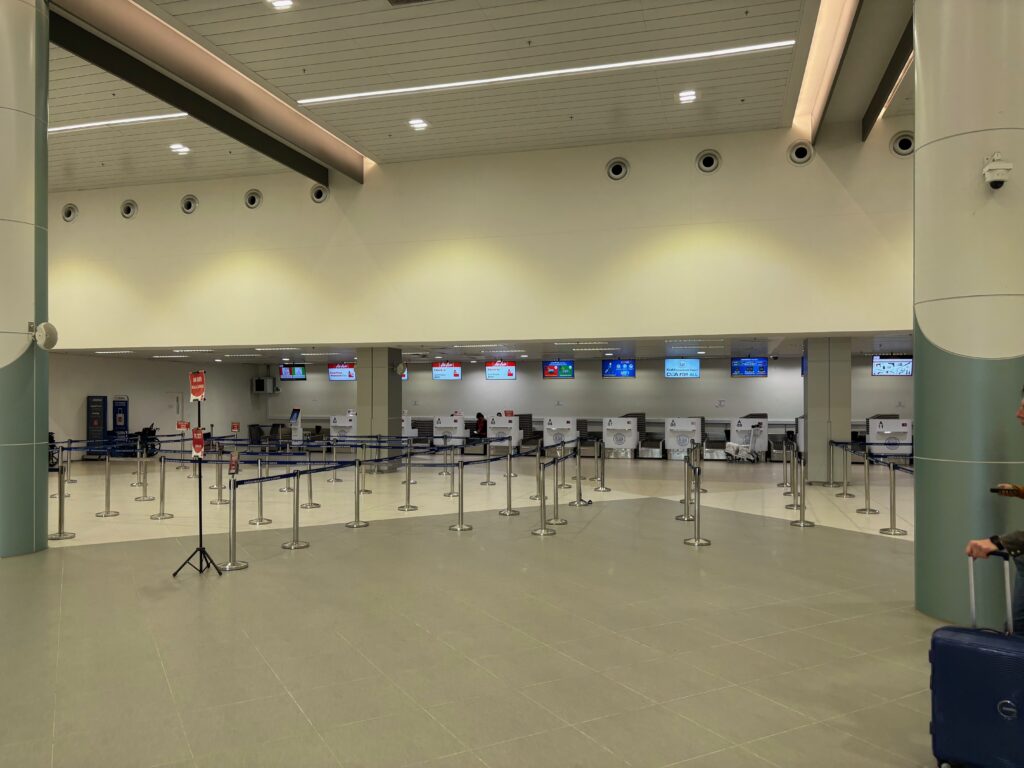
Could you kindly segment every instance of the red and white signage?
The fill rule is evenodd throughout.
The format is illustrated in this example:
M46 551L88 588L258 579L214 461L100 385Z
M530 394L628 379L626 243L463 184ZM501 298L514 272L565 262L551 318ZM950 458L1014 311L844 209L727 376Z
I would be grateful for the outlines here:
M356 371L355 364L351 363L338 363L328 365L328 377L330 381L356 381Z
M204 401L206 398L206 375L205 371L194 371L189 374L190 392L190 402L199 401Z
M182 432L189 431L191 428L190 422L186 420L179 420L176 425L176 429Z
M239 454L236 452L232 452L229 457L228 474L232 476L238 474L239 470Z
M461 363L445 362L434 362L432 368L432 378L435 380L461 380L462 368Z
M192 454L193 458L203 458L205 451L205 445L203 429L201 427L197 427L192 430Z
M516 362L499 361L490 361L485 364L485 380L503 380L510 381L516 379Z
M240 422L231 422L230 432L237 434L240 430Z

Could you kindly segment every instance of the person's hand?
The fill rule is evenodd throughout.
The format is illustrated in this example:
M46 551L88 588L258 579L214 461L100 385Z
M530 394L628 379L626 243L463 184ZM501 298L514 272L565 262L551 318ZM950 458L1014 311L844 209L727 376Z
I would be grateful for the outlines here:
M971 557L977 559L985 559L993 552L997 551L998 547L989 539L969 540L966 549L966 554Z
M1009 483L1002 483L994 487L997 489L998 496L1011 497L1024 498L1024 487Z

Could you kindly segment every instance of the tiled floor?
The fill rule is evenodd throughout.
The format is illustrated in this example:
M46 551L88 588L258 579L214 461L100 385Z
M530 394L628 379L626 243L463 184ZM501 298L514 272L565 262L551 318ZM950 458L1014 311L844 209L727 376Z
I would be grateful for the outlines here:
M359 531L335 524L305 527L309 550L281 550L282 530L244 530L238 554L252 564L246 572L169 575L196 543L188 536L63 548L0 562L0 675L7 693L0 702L0 766L218 766L426 766L453 768L600 768L604 766L715 768L933 766L929 752L926 641L936 624L912 610L912 544L828 527L798 530L774 518L708 507L704 529L713 546L698 550L683 546L677 501L634 497L561 512L570 522L549 539L530 536L535 515L502 518L493 511L466 514L475 530L456 535L437 517L379 520ZM225 536L208 537L215 558L224 559Z
M169 463L167 471L166 506L173 519L153 522L149 516L157 511L158 501L136 502L142 489L130 487L135 461L112 463L111 506L122 514L105 518L94 517L104 504L104 474L102 463L75 461L72 474L77 482L67 486L66 529L76 533L76 538L56 545L62 546L187 535L196 529L196 482ZM797 514L784 506L792 501L777 484L782 478L781 464L741 464L706 462L702 503L707 507L739 511L754 515L789 520ZM441 495L449 489L450 478L437 476L438 468L417 465L411 492L412 503L420 508L414 512L399 512L396 508L404 503L404 472L368 476L368 487L374 492L361 498L361 517L372 520L434 515L455 516L457 501ZM840 489L807 487L807 518L819 525L877 534L889 521L888 475L883 467L872 467L872 504L881 514L868 516L854 512L863 505L863 468L854 466L849 490L857 496L851 499L835 498ZM682 497L682 462L643 460L610 460L606 462L609 493L594 493L592 480L582 484L584 497L600 501L657 497L676 501ZM352 469L338 472L341 483L328 483L328 473L314 475L313 492L321 508L299 512L302 526L350 521L353 508ZM464 506L467 511L495 509L505 504L504 460L492 464L493 486L481 486L485 471L479 464L466 469ZM512 492L514 508L537 513L537 502L528 498L536 493L534 460L516 460ZM271 528L291 527L293 495L279 492L282 482L265 485L264 502L265 516L273 520ZM913 477L897 474L897 524L913 537ZM227 531L228 505L211 505L214 474L208 465L204 473L204 502L207 530ZM240 529L250 527L247 522L256 516L256 489L250 485L239 490L238 511ZM150 464L149 495L159 497L159 470L156 461ZM57 501L50 504L51 531L57 528ZM593 460L583 459L583 476L594 475ZM563 504L575 497L575 490L561 490L560 499ZM241 477L255 477L255 468L244 465ZM304 479L301 484L301 501L307 500L308 486ZM51 492L56 492L56 476L51 472ZM567 473L570 479L576 474L570 462Z

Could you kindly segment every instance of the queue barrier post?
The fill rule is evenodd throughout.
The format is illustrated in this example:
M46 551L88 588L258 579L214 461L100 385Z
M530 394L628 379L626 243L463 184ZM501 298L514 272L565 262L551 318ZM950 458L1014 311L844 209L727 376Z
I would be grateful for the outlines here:
M806 519L806 457L802 456L798 456L797 464L798 476L797 484L799 488L798 501L799 518L790 522L790 526L801 528L808 528L815 527L815 523Z
M596 444L600 447L599 456L600 454L598 475L597 480L598 486L594 488L594 492L611 492L610 488L606 486L606 453L603 439Z
M684 544L698 548L703 547L710 546L711 541L701 536L701 508L700 493L702 469L698 464L693 467L694 524L693 536L684 540Z
M782 481L778 483L776 487L785 488L790 487L789 474L789 444L788 439L784 438L783 443L782 477Z
M451 450L451 456L450 458L452 470L449 474L449 487L448 491L443 493L443 496L449 498L456 498L460 496L460 493L456 490L455 483L455 451L453 447ZM447 468L448 461L446 458L445 465Z
M512 471L512 452L513 448L510 443L509 451L506 457L506 470L505 474L506 482L506 506L504 510L499 510L498 514L502 516L517 516L521 513L512 507L512 479L515 475Z
M179 431L179 457L183 459L185 454L185 434L183 431ZM180 462L175 465L175 471L186 469L186 466L184 462Z
M66 472L65 473L65 486L77 483L78 481L72 478L72 465L73 441L69 438L67 442L67 447L64 453L65 457Z
M309 542L299 540L300 512L300 503L299 494L296 490L293 501L292 539L282 544L282 548L291 550L304 549L310 546ZM292 473L294 476L296 489L299 482L299 473L296 471Z
M870 493L871 489L869 472L871 463L869 446L865 445L864 450L864 493L865 503L864 507L855 510L856 513L870 515L879 514L878 510L872 507Z
M62 464L58 463L58 489L57 493L58 503L58 529L55 533L51 533L47 535L48 540L66 540L74 538L76 534L65 530L65 485L66 479L65 474L66 470Z
M889 476L889 503L890 519L888 527L880 529L880 534L891 536L903 536L907 535L907 530L897 527L896 522L896 476L895 465L891 460L888 462Z
M367 454L367 447L364 443L359 446L359 450L362 461L356 466L360 467L361 471L359 479L359 492L364 495L368 495L372 494L372 489L367 488L367 462L366 458Z
M600 468L599 464L600 458L600 451L603 447L601 441L595 440L594 443L593 472L593 476L586 479L589 481L596 481L598 478Z
M327 483L337 483L341 482L337 475L337 466L332 471L331 477L327 479ZM332 463L337 464L337 448L336 444L332 442L331 451ZM326 446L325 448L325 456L326 454Z
M496 483L491 478L491 471L492 443L489 439L485 444L486 468L486 476L484 481L479 484L482 486L494 486Z
M456 494L458 498L457 519L457 523L448 527L450 531L458 532L469 531L473 529L472 525L464 522L464 459L459 459L457 464L458 478L458 493Z
M367 527L369 523L361 520L360 513L361 494L362 492L360 479L361 462L357 452L354 468L354 519L346 524L346 527L354 529Z
M530 500L546 500L546 491L545 484L542 479L543 473L543 440L539 437L537 445L537 449L535 469L535 473L536 493L530 496Z
M510 435L508 438L509 442L508 449L508 456L511 458L515 451L517 446L513 445L513 437ZM511 461L509 461L506 466L506 473L511 473L512 478L518 477L518 474L513 471L512 468Z
M65 462L64 455L64 450L63 446L58 446L58 460L57 464L58 468L63 467ZM59 495L63 494L60 498L67 498L71 496L66 490L59 490L48 497L55 500ZM58 486L60 482L58 478ZM65 478L65 484L67 482Z
M411 511L415 511L419 508L411 503L411 485L416 482L411 478L412 462L411 439L408 443L405 458L405 478L403 481L405 488L405 503L397 508L398 511L406 512Z
M559 481L559 464L564 464L564 459L560 459L558 455L562 453L561 444L559 444L554 467L552 489L553 493L552 497L553 505L552 517L545 522L549 525L558 526L566 525L568 521L564 519L560 516L559 503L559 489L563 486Z
M581 452L581 441L578 439L575 447L575 486L576 496L575 500L569 502L569 506L576 507L587 506L593 504L592 500L582 499L582 483Z
M261 479L265 477L264 467L266 466L262 458L257 458L257 476L260 480L256 483L257 487L257 517L248 521L250 525L260 526L268 524L273 520L264 517L263 510L263 494L264 484Z
M695 444L691 444L686 453L684 461L684 498L679 501L684 505L684 511L682 514L675 516L675 520L683 522L694 522L695 518L691 510L691 503L693 487L693 457Z
M292 477L294 473L289 473L286 475L285 486L278 489L279 492L284 493L290 493L294 492L292 485Z
M299 506L303 509L316 509L321 507L321 504L315 502L313 498L312 464L310 455L307 451L307 470L307 501Z
M557 450L557 456L559 472L555 476L560 478L557 486L562 489L571 489L571 485L567 483L565 475L565 454L564 443L559 443Z
M699 468L701 479L703 475L704 459L704 443L695 443L696 457L696 463ZM694 493L697 494L708 493L708 489L703 484L703 479Z
M238 559L236 550L237 544L236 540L237 534L237 481L233 476L229 481L230 508L229 515L228 552L228 560L218 566L222 571L229 572L247 569L250 563Z
M209 487L217 490L217 494L216 498L210 501L210 505L224 505L230 502L223 497L223 490L225 486L223 483L223 452L218 453L215 474L216 477L215 484Z
M161 520L174 518L173 514L166 513L165 509L166 503L166 457L160 455L159 460L159 487L158 491L159 499L159 508L158 513L151 515L149 519L156 520Z
M444 457L442 469L438 474L440 476L447 476L452 473L448 470L449 450L449 441L450 435L446 432L442 437L443 444L442 447L442 453Z
M843 452L844 457L843 464L843 473L842 492L834 494L838 498L853 498L856 496L849 492L848 479L849 481L849 469L852 458L852 453L846 445L843 445Z
M148 494L148 471L149 461L142 462L142 494L134 499L137 502L147 502L152 501L156 498Z
M135 474L136 478L135 482L131 482L129 487L142 487L142 459L141 436L136 438L136 455L137 465Z
M828 446L828 463L826 475L826 481L822 487L833 488L839 487L839 483L833 481L834 465L834 442L829 439Z
M546 485L545 478L545 467L541 461L538 466L538 485L540 492L538 496L540 503L539 507L540 519L540 527L531 531L531 535L542 536L551 536L556 534L556 531L552 528L547 527L547 522L546 495L544 491ZM540 451L540 445L538 445L538 451Z
M111 510L111 472L110 451L108 449L105 455L105 502L104 509L100 512L96 513L96 517L114 517L119 515L118 511Z
M792 496L792 502L785 505L786 509L799 510L799 495L800 491L798 479L799 475L797 455L798 453L798 447L795 441L790 443L790 465L789 478L790 482L788 490L784 491L783 496Z

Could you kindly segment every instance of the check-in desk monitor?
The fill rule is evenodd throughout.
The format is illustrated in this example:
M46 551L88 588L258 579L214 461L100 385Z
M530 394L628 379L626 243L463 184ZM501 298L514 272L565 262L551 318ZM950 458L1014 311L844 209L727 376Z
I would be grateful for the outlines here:
M547 448L556 446L565 442L575 440L578 436L578 432L576 426L576 419L572 417L545 417L543 420L544 427L543 434L543 447Z
M301 445L303 441L303 433L300 409L294 408L291 413L289 420L291 431L291 443L294 445Z
M602 422L602 437L606 454L609 458L632 458L639 444L639 437L637 419L630 417L605 417Z

